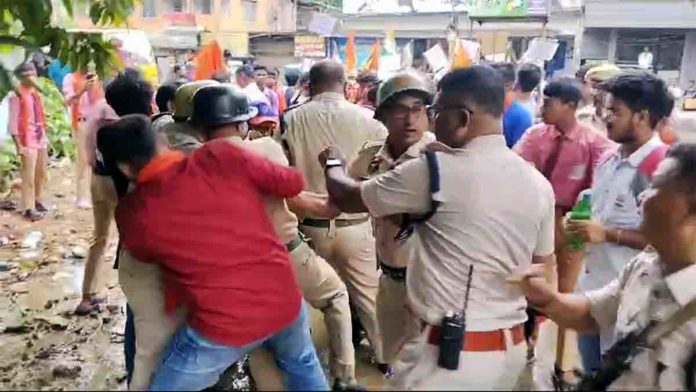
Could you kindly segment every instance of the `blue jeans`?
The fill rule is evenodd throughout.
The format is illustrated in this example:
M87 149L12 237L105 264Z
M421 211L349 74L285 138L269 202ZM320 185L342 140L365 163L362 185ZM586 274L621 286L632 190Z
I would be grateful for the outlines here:
M127 375L127 385L130 385L134 367L134 361L136 346L135 337L134 316L131 308L127 304L126 313L126 321L124 335L124 347L125 363Z
M302 306L297 319L286 328L268 337L241 347L236 347L217 344L203 337L190 327L184 326L179 329L163 354L161 368L154 374L150 389L154 391L179 390L202 390L216 383L223 372L232 364L257 347L262 346L271 352L279 369L284 372L283 383L289 391L312 390L329 390L328 383L318 360L310 334L306 308Z
M578 348L581 358L584 372L589 374L599 369L601 364L601 353L600 336L595 334L578 335Z

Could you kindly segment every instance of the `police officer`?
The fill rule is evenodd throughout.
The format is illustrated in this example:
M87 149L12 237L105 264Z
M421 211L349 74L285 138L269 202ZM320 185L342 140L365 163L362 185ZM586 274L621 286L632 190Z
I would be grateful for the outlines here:
M410 258L406 280L409 310L421 321L422 331L405 340L394 364L394 387L401 389L512 389L526 364L523 327L526 303L521 287L508 281L511 273L522 265L551 261L554 249L554 200L552 188L546 179L507 147L501 131L505 97L503 80L495 70L485 65L451 72L440 81L440 93L429 113L434 122L438 143L434 147L442 152L412 160L360 184L351 179L342 170L341 152L329 147L319 157L325 163L327 189L332 200L343 212L369 211L376 218L399 214L409 214L409 220L429 219L415 226L412 236L402 244ZM455 329L463 339L458 344L440 340L446 320L458 319ZM438 361L438 355L444 355L444 362Z
M310 83L311 101L286 112L284 119L284 139L288 149L290 162L304 173L307 183L306 190L321 194L327 194L323 170L316 158L321 151L330 145L338 145L353 160L366 141L383 140L386 136L386 128L374 118L371 110L347 102L344 96L345 75L342 65L328 60L316 63L310 70ZM379 272L376 267L374 240L368 215L364 212L357 214L343 214L331 220L309 213L300 223L300 230L310 238L316 247L317 253L335 268L345 283L360 320L365 328L381 371L388 372L388 367L382 357L382 346L377 324L376 305L379 277Z
M218 85L219 83L213 80L201 80L187 83L178 88L175 94L174 103L175 107L173 117L174 122L163 125L161 130L167 138L170 145L173 149L181 151L185 153L190 153L202 144L203 140L202 136L199 130L188 121L193 111L193 105L192 100L195 93L202 87L213 85Z
M310 211L315 214L329 218L336 215L324 200L305 192L299 196L290 200L276 199L266 199L266 209L277 234L285 243L295 268L296 276L304 297L312 306L323 313L329 338L331 352L330 365L337 384L353 384L355 380L355 362L354 349L350 340L351 322L347 288L333 268L313 251L299 233L297 216L287 207L303 212ZM280 145L270 137L264 137L246 142L248 131L247 121L242 121L241 131L237 128L224 126L237 119L242 119L237 114L255 111L255 107L250 107L246 95L234 87L221 85L202 87L194 96L193 105L192 123L201 129L205 141L226 138L244 148L250 149L278 164L288 165L287 159ZM260 387L267 382L267 374L262 377L255 377ZM252 356L252 372L259 368Z
M531 268L523 283L528 300L559 325L585 332L603 330L612 330L618 345L624 345L622 352L629 352L628 348L642 347L633 358L616 355L612 349L602 360L608 363L602 366L598 380L615 380L609 385L596 385L587 390L646 390L693 390L696 371L696 313L694 309L696 298L696 287L693 283L696 279L696 222L696 144L685 144L673 147L654 175L653 190L644 203L644 219L641 231L651 245L625 265L618 277L601 288L581 294L560 294L539 277L544 272ZM657 337L656 342L647 342L646 347L623 340L632 333L643 331L650 323L666 331ZM622 374L618 365L629 361L629 368ZM679 313L683 318L680 323L671 318Z
M386 141L368 142L359 153L357 158L351 165L348 171L350 176L356 178L367 179L388 171L408 160L419 157L427 144L435 141L435 136L427 130L429 124L425 107L432 102L432 92L424 79L414 73L404 72L393 76L382 83L377 93L377 105L375 117L384 123L389 132ZM402 219L398 215L373 219L373 225L378 259L382 273L380 277L377 301L377 313L385 361L391 363L403 339L411 333L418 333L420 326L418 320L413 318L406 309L406 286L405 282L407 261L405 252L394 239L398 232Z

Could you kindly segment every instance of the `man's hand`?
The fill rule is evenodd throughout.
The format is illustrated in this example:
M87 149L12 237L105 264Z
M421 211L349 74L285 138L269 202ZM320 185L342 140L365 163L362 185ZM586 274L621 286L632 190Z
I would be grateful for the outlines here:
M18 144L17 143L16 150L17 156L19 156L20 157L25 155L26 151L26 147L21 146Z
M545 275L545 266L542 264L532 264L517 272L507 280L510 282L519 282L530 305L538 308L542 308L550 304L556 296L556 292L553 288L547 281Z
M568 222L567 228L569 232L580 236L585 243L594 244L598 244L607 242L607 229L599 223L595 221L574 221L572 220Z
M325 168L327 160L332 159L338 159L345 162L345 157L339 147L335 146L329 146L320 153L318 157L319 162L323 169Z
M299 215L308 215L320 219L333 219L342 213L339 208L330 202L328 195L322 195L304 190L301 194L293 198L287 200L289 209Z

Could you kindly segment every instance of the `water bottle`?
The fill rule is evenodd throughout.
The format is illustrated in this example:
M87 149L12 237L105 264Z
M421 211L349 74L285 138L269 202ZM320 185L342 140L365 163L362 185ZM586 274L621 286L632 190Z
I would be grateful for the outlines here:
M591 220L591 195L588 191L582 195L582 197L579 202L575 205L571 211L570 218L572 220ZM569 234L567 239L571 249L576 250L581 250L584 246L584 242L580 236L580 235L573 233L574 234Z

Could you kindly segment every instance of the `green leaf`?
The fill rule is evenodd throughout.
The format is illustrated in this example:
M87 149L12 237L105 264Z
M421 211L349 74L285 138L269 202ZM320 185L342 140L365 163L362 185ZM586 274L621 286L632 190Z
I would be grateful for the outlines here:
M74 12L72 0L62 0L62 3L67 13L70 18L73 18Z

